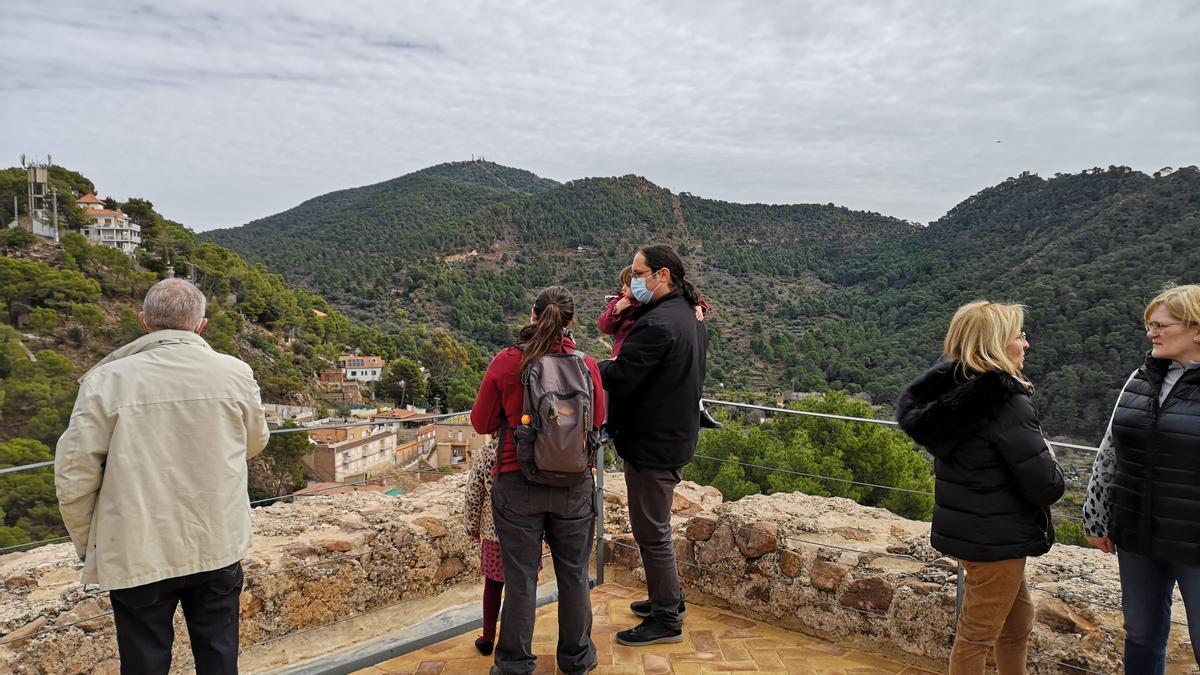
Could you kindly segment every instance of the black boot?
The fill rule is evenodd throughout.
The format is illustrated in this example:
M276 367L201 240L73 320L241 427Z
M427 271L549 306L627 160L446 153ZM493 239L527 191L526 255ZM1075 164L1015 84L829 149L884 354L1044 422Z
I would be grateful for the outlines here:
M712 417L706 409L702 407L699 412L700 418L700 425L702 428L717 429L723 428L723 424Z

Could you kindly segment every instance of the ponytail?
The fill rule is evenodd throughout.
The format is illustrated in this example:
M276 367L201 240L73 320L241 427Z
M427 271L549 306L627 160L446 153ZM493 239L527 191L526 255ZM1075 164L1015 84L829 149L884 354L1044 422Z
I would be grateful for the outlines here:
M569 291L562 286L554 286L545 289L539 293L534 305L533 311L536 321L522 328L519 334L519 341L523 346L523 354L520 364L521 371L537 359L559 346L574 316L574 301Z

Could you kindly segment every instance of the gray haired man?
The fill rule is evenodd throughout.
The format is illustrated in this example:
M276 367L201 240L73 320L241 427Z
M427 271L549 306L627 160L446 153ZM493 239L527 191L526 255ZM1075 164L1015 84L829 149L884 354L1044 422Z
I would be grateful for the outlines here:
M84 375L68 428L58 442L55 461L56 488L63 520L84 563L82 581L111 591L122 673L167 674L170 668L174 612L182 604L198 673L237 673L239 600L243 579L240 561L249 549L250 531L246 460L264 449L269 437L258 386L249 366L236 358L215 352L200 335L205 326L206 298L191 282L168 278L148 290L139 316L146 335L113 352Z

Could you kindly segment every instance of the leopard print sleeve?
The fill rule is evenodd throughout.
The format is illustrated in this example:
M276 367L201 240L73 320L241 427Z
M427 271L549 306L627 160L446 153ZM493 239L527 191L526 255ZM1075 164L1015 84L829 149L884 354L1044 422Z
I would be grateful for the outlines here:
M1116 452L1113 440L1112 422L1115 417L1117 404L1114 404L1113 412L1093 465L1088 484L1083 513L1084 523L1084 535L1094 537L1108 537L1108 528L1112 501L1111 494L1116 472ZM1137 374L1137 369L1130 374L1121 390L1121 394Z
M1085 535L1095 537L1107 537L1111 500L1111 491L1115 476L1115 449L1112 442L1112 428L1110 423L1093 464L1091 475L1089 479L1083 514Z

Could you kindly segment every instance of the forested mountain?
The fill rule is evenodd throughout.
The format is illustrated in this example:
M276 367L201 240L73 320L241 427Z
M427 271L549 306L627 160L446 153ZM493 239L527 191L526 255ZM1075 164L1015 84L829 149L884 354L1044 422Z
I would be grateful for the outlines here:
M574 289L579 303L577 333L592 353L608 351L593 327L605 293L616 291L616 276L638 245L651 241L670 241L687 257L695 280L717 309L709 326L718 340L727 335L729 349L713 349L712 381L733 387L766 388L786 380L764 375L769 365L750 352L752 334L762 313L779 311L799 317L824 308L821 274L829 274L828 261L870 249L880 242L912 234L918 227L905 221L828 205L773 206L736 204L674 194L639 177L589 178L553 186L530 179L529 173L485 162L444 164L380 184L319 197L283 213L238 228L204 233L200 236L227 245L331 299L355 318L382 326L447 325L487 350L509 343L536 290L555 282Z
M486 351L508 342L537 289L556 282L572 287L580 304L578 333L592 353L606 351L591 323L637 244L664 240L680 248L703 292L714 305L709 387L758 391L842 389L869 394L876 404L890 404L904 383L937 358L947 322L957 304L981 297L1028 304L1032 350L1027 360L1049 434L1097 442L1116 388L1145 350L1139 315L1146 300L1167 281L1194 282L1200 254L1188 245L1200 230L1200 171L1193 167L1148 176L1121 166L1043 178L1028 174L971 196L929 227L837 206L737 204L670 192L636 176L583 179L560 185L484 161L437 166L377 185L334 193L240 228L203 234L328 297L355 317L383 326L445 325Z

